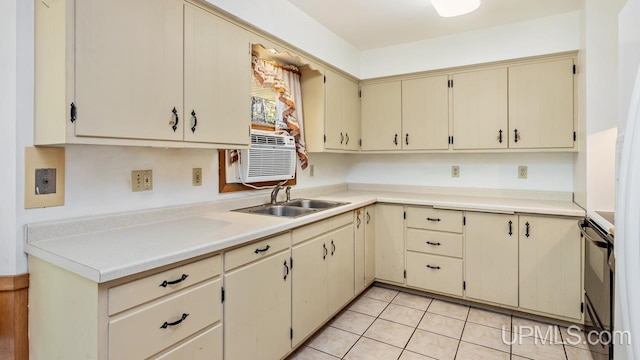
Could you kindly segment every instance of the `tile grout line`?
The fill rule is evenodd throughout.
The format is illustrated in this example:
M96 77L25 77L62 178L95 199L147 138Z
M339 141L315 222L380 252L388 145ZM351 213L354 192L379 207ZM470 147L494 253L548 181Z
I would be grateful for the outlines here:
M417 330L419 325L422 321L426 315L429 307L430 307L433 302L433 299L432 299L422 315L422 316L418 322L411 335L407 341L400 355L401 357L405 350L409 351L405 348L407 348L408 344L411 340L415 334L415 333Z

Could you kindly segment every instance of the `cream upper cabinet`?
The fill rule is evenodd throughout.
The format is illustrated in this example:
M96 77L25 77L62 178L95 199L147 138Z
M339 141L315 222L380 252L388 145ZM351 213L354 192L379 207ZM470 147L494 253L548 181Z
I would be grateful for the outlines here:
M183 2L179 0L119 0L113 1L87 0L74 3L76 13L75 95L78 117L74 133L79 136L168 140L182 140L184 115L183 96Z
M507 68L500 68L453 74L452 79L452 99L453 149L505 149L508 145L507 90Z
M291 252L287 246L286 250L232 271L225 273L225 329L225 343L224 350L226 359L277 359L283 357L291 348L290 330L291 324L291 295L292 273L290 261Z
M325 131L326 139L325 148L339 150L359 150L360 128L360 107L358 83L339 74L328 69L325 69Z
M372 150L401 150L402 144L401 111L402 113L401 84L400 80L394 82L371 84L366 84L361 86L361 103L362 123L361 121L362 144L361 148L363 151Z
M574 86L573 59L563 59L509 67L509 148L572 148L574 144Z
M519 216L519 304L521 308L577 320L581 319L582 287L582 244L576 218L562 218L538 216Z
M375 207L375 275L376 279L400 284L404 284L405 256L404 231L404 206L400 205L378 204Z
M465 294L467 298L516 307L518 306L518 215L492 214L488 213L466 212L465 254L465 275L466 287Z
M402 150L444 150L448 149L449 126L448 75L402 81Z
M194 142L217 143L245 145L249 143L250 112L251 107L250 96L251 70L250 47L248 36L244 30L212 14L193 5L185 4L184 12L184 102L184 140Z
M375 205L371 205L366 207L364 211L365 241L365 255L364 259L365 271L365 286L367 286L375 280L375 261L376 257L375 232Z

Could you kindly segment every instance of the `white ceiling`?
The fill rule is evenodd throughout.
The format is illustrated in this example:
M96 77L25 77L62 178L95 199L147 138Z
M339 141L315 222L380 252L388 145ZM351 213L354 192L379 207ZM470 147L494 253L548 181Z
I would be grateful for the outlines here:
M580 10L584 0L483 0L479 9L469 14L451 18L440 18L428 0L287 0L291 3L359 49L364 50L383 47L490 27Z

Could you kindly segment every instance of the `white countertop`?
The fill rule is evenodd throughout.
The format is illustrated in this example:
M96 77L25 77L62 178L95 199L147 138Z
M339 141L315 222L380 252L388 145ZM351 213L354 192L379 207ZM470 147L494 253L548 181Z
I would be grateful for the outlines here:
M25 252L96 282L102 283L228 248L269 236L377 202L430 206L449 209L474 210L493 212L545 214L551 215L584 217L585 211L570 201L517 199L435 194L348 190L314 197L342 201L350 204L292 219L200 207L201 212L185 211L189 215L178 219L146 220L145 224L124 226L116 222L110 225L108 220L100 218L81 220L83 225L70 221L27 225L27 237ZM100 230L83 231L82 228L93 221L100 224ZM42 234L54 234L49 237Z

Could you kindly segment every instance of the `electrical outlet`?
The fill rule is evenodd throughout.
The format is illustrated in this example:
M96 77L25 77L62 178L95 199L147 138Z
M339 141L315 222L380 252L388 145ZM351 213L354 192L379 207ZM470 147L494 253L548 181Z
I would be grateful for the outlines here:
M152 170L139 170L137 171L132 171L132 191L135 192L144 191L148 191L153 190L153 183Z
M459 170L459 166L452 166L451 169L451 176L455 178L458 178L460 174Z
M527 179L527 166L519 166L518 169L518 178L521 179Z
M193 168L192 173L192 182L193 186L201 186L202 184L202 168Z
M309 168L309 176L312 177L314 176L314 165L310 165Z

